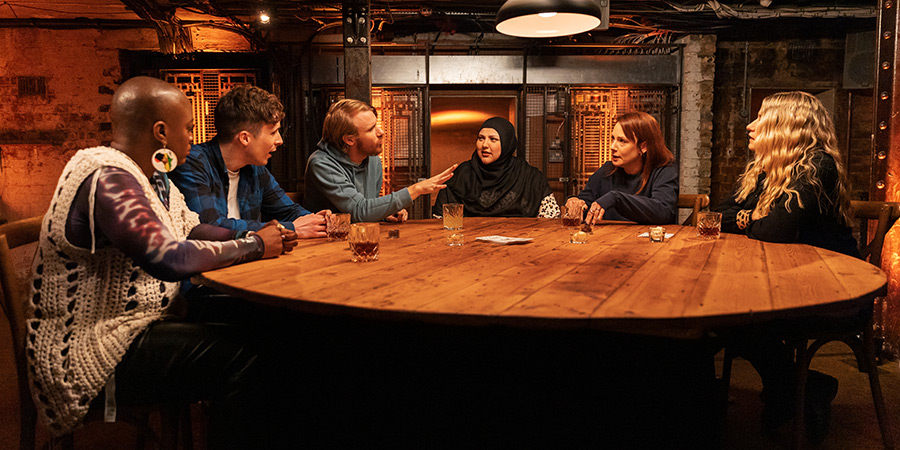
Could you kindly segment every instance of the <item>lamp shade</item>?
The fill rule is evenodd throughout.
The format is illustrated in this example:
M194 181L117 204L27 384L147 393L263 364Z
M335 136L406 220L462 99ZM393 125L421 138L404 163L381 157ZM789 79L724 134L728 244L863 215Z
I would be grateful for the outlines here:
M602 24L605 18L608 27L608 1L604 0L507 0L498 11L496 18L496 28L498 32L508 35L520 37L556 37L582 33L596 28Z

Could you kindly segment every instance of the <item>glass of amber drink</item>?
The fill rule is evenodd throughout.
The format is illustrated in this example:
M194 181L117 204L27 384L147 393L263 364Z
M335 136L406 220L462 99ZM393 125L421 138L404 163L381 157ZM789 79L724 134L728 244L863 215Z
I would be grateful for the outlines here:
M356 223L350 225L349 232L349 244L351 252L351 258L353 262L365 262L377 260L379 253L379 245L380 227L378 223Z
M565 206L561 206L560 216L562 222L562 226L571 230L577 229L580 225L582 221L583 214L581 209L573 208L568 208Z
M721 226L722 214L718 212L700 212L698 217L697 228L697 235L702 238L707 239L718 239L721 231Z

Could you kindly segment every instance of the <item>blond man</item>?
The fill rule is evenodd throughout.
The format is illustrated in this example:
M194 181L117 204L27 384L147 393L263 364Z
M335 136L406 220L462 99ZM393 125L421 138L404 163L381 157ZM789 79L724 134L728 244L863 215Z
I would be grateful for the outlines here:
M379 196L383 180L381 159L383 131L377 122L376 111L370 104L356 100L346 99L337 102L331 106L324 121L323 136L314 153L308 159L305 181L304 206L311 210L327 209L350 213L352 222L361 222L387 220L392 222L405 221L409 215L406 210L418 196L435 193L446 187L445 182L453 175L454 165L435 176L384 196Z

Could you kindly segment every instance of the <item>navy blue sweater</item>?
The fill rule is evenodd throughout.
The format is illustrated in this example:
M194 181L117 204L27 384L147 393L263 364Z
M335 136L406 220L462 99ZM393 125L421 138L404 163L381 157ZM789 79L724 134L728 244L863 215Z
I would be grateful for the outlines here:
M615 166L608 161L590 177L584 189L576 196L589 205L595 201L606 211L603 216L603 220L622 220L631 221L641 224L670 224L675 222L677 214L678 182L678 168L674 163L652 170L646 186L638 193L641 183L641 173L630 175L621 169L611 173Z

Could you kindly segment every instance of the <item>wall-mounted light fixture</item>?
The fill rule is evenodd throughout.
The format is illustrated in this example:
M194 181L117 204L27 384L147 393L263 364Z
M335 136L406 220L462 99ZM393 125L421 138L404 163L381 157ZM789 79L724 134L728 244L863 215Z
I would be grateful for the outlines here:
M496 28L498 32L511 36L536 38L545 37L556 37L576 34L596 29L608 29L609 23L609 0L507 0L501 7L496 16Z
M271 19L271 17L268 11L260 11L259 16L259 22L262 24L266 24L270 23Z

